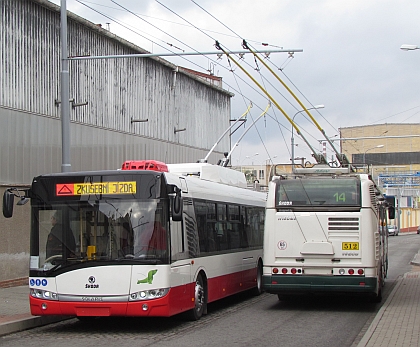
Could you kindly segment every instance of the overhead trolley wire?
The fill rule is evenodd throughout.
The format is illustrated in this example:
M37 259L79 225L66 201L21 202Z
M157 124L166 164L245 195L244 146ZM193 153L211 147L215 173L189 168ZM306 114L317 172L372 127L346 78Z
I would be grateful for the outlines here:
M202 33L214 41L216 41L213 37L208 34L201 29L196 26L185 18L180 15L158 0L154 0L169 11L177 16ZM267 149L263 140L262 139L261 135L259 132L258 128L256 128L256 130L261 141L263 145L267 152ZM231 68L230 70L234 75L235 76L233 69ZM253 120L253 118L250 112L250 116ZM230 61L228 60L229 65L230 65ZM237 83L236 77L235 79L236 83ZM239 86L238 84L238 88L240 88ZM242 91L241 94L242 95L243 95Z
M317 154L308 142L294 123L272 98L268 95L271 101L273 101L275 104L286 117L289 121L295 128L298 133L304 140L312 151L315 159L319 162L324 162L323 158ZM209 15L226 28L233 33L238 37L243 39L243 42L247 42L243 38L232 29L225 24L200 5L193 0L190 1L200 8ZM283 85L299 103L309 115L313 121L320 131L324 133L323 131L309 113L305 107L297 98L289 88L280 80ZM259 60L260 59L251 49L250 50L254 55L254 60L256 56ZM261 59L260 61L268 68L268 67ZM330 141L330 145L334 148L334 147ZM277 75L273 73L277 77L278 81L279 79ZM260 85L256 84L262 89ZM283 97L285 96L280 93ZM269 69L271 72L273 71ZM265 85L264 88L266 90ZM252 76L247 76L250 77Z
M88 5L82 1L76 0L76 1L95 12L111 20L125 28L166 50L177 56L178 54L154 41L149 38L130 28L121 21L117 20L106 14ZM232 74L250 87L261 96L264 96L251 85L237 74L234 73ZM178 55L181 57L185 60L205 71L207 71L207 69L186 58L181 55ZM225 81L225 84L229 86L233 90L239 94L246 98L242 91L241 91L238 82L239 91ZM211 38L211 36L206 34L205 32L200 29L196 27L180 16L162 4L162 5L175 14L206 35ZM277 124L284 127L278 120L269 115ZM212 60L208 58L210 60L224 68L228 70L228 68L220 64L216 61ZM113 2L117 5L123 8L125 8L114 1ZM185 45L187 45L179 40L175 38L178 42L180 42ZM154 25L145 20L145 22L153 26ZM134 14L131 10L125 9L127 11ZM166 44L168 42L158 39ZM169 34L161 30L161 31L170 36ZM256 107L262 110L257 104ZM260 133L259 135L262 142L263 142L261 138ZM252 102L248 97L247 99Z

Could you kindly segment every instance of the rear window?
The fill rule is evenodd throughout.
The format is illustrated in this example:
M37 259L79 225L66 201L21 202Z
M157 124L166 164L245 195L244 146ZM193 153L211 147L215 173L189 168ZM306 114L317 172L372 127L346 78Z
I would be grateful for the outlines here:
M308 178L284 180L278 181L276 195L276 206L280 208L284 207L299 206L360 206L360 181L355 178L329 178Z

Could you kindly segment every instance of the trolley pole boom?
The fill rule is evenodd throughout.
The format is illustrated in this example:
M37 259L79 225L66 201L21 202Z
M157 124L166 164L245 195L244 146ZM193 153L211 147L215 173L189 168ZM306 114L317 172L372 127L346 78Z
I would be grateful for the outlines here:
M227 165L232 154L234 150L238 145L239 143L246 134L256 123L259 119L267 113L271 105L271 103L269 103L266 108L254 121L244 132L237 141L228 154L223 160L221 164L223 166L227 166Z
M300 130L295 123L287 114L276 101L248 72L234 59L230 56L229 52L225 51L220 45L218 41L216 41L215 47L220 50L230 59L250 78L261 90L270 100L282 113L294 128L296 130L297 134L301 136L310 149L315 160L319 163L327 164L326 159L322 155L317 153L303 135Z
M248 114L253 105L250 103L245 113L244 113L230 126L226 129L226 130L219 138L213 146L208 153L205 158L200 161L206 163L210 155L218 144L219 144L222 139L228 132L230 130L240 121Z
M324 130L315 119L309 111L300 100L293 92L284 82L266 63L258 54L250 48L244 39L242 45L244 49L248 49L274 76L293 97L303 109L310 118L315 125L324 136L334 151L338 160L342 166L347 164L348 166L349 162L344 154L339 153L331 141L326 135Z

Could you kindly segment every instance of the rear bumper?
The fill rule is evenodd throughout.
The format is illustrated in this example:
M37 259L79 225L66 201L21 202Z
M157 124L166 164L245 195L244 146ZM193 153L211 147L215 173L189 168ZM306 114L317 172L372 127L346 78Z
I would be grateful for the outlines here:
M263 284L263 288L266 292L274 294L295 294L328 292L347 293L373 293L377 292L377 279L372 277L350 276L308 276L276 275L264 275L262 279Z

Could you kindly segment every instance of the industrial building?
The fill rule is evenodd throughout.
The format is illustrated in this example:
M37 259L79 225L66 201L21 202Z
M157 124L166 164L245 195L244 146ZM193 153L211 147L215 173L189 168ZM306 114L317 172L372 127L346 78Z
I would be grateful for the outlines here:
M375 180L386 195L396 197L399 213L395 221L402 230L415 231L420 223L420 123L387 123L383 124L340 128L340 144L341 150L353 164L368 164Z
M120 168L125 160L153 159L168 163L191 162L204 158L217 139L230 126L232 94L222 88L220 78L181 68L159 57L149 58L134 58L69 61L70 97L70 154L71 171L114 169ZM1 0L0 8L0 194L10 185L30 186L33 177L42 174L61 171L61 132L60 107L64 101L60 97L60 8L47 0ZM19 280L27 276L29 257L29 231L30 217L29 204L15 209L15 215L11 220L0 217L0 229L2 240L0 244L0 282ZM110 31L69 12L68 17L68 56L99 56L148 53L141 48L115 35ZM226 135L209 158L209 163L216 163L230 147L230 139Z

